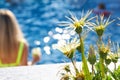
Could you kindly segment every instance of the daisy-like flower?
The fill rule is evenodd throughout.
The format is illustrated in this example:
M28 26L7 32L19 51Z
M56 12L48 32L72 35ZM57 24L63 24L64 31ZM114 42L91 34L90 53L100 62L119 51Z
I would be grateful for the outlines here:
M74 53L76 49L80 44L78 40L77 42L77 39L76 39L72 40L72 41L65 44L59 47L58 46L58 50L62 52L63 54L64 52L64 56L65 54L68 58L72 59L74 55Z
M75 80L85 80L85 75L83 71L79 71L81 72L77 74L75 78Z
M104 19L104 15L100 15L100 19L99 20L97 15L96 23L94 23L92 24L94 28L95 31L100 38L103 34L106 27L114 21L115 20L108 21L110 20L110 16L109 15L108 19Z
M93 11L88 11L84 16L84 12L82 12L81 17L80 19L77 19L76 16L74 16L70 11L69 14L70 12L70 17L66 16L66 17L70 22L65 21L60 23L60 26L66 26L67 28L68 29L76 31L77 34L78 32L78 34L82 32L84 26L85 26L91 30L93 29L89 26L93 23L89 21L91 21L91 20L95 18L95 17L88 18L92 12Z

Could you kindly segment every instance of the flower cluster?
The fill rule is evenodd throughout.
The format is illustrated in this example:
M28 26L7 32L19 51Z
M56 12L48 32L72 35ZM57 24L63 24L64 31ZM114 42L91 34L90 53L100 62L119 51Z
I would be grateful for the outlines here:
M111 43L108 42L108 45L103 42L102 37L104 34L106 27L111 24L115 20L110 20L110 15L107 19L103 17L105 16L103 15L91 17L91 15L92 11L88 11L85 15L85 13L82 13L81 18L79 19L70 12L70 17L65 16L69 21L70 22L66 21L60 23L60 26L65 26L66 29L66 26L68 30L72 30L76 32L75 36L79 36L79 38L77 39L75 39L67 43L62 46L58 47L58 50L62 52L68 59L70 59L73 65L74 69L74 74L72 73L69 65L66 66L62 69L66 72L63 72L62 75L61 80L112 80L117 78L113 76L114 71L111 71L108 67L108 65L112 62L114 63L115 69L113 70L116 70L116 64L118 61L120 50L118 47L120 45L117 45L117 51L113 52L111 49ZM90 47L88 53L88 59L85 55L85 54L84 39L85 39L84 36L86 36L81 33L86 32L86 29L90 29L88 30L93 31L97 34L98 38L97 43L96 45L90 45ZM82 65L82 70L78 68L76 64L76 60L74 59L75 51L77 50L81 53ZM97 48L94 48L94 46L97 46ZM90 71L90 65L92 66ZM87 63L89 62L90 64Z

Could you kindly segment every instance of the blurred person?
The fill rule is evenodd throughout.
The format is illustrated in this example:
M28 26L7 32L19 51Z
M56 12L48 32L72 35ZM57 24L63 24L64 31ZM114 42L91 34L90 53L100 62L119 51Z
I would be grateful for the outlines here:
M106 11L106 7L104 3L100 3L97 8L93 10L93 14L94 13L98 15L105 15L103 16L107 17L112 13L107 10Z
M0 67L18 66L21 66L28 65L27 56L28 58L28 44L24 37L23 38L23 34L22 31L21 31L18 23L15 16L14 15L10 10L4 9L0 9ZM34 64L40 60L40 55L35 56L37 57L33 57L33 59L30 65Z

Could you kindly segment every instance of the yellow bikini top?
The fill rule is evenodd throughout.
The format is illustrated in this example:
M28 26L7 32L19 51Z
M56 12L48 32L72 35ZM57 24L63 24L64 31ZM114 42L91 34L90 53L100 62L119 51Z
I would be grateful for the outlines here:
M24 44L25 43L21 42L19 47L18 54L16 61L17 62L7 64L3 64L1 61L0 59L0 67L7 67L18 66L20 63L21 58L23 50Z

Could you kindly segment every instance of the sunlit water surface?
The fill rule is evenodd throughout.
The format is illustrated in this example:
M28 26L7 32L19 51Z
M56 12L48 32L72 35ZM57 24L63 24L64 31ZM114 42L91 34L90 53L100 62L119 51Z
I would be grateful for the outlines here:
M9 3L5 3L4 0L0 0L0 8L6 8L12 10L16 16L20 25L21 30L22 28L23 33L29 44L29 54L28 59L31 60L32 60L31 52L32 48L36 47L40 47L41 48L42 56L41 60L36 64L41 64L56 63L67 62L69 61L62 53L57 50L56 49L56 45L64 43L67 40L71 38L69 37L75 33L69 34L65 32L67 31L57 25L59 24L57 22L66 20L65 15L69 16L68 11L72 11L77 17L80 17L81 13L82 9L83 10L86 12L87 10L96 8L100 1L102 0L23 0L25 1L21 3L16 5L10 5ZM112 41L119 42L120 42L120 27L117 26L116 23L120 23L120 21L116 20L115 23L112 24L106 29L104 37L104 41L106 41L109 35L110 36L111 36ZM119 16L120 18L120 2L119 0L113 1L115 0L105 0L107 1L102 1L106 4L107 10L108 10L112 12L112 19L116 18ZM88 47L91 43L95 43L96 41L96 35L94 32L90 32L87 37L85 43L86 50L88 50ZM76 57L79 62L81 59L80 55L78 52ZM87 54L87 51L86 52Z

